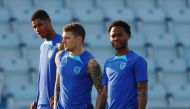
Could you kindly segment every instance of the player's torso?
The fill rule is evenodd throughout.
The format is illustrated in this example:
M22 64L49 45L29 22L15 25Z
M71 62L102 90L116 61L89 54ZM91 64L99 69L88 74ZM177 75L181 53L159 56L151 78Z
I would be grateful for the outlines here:
M105 72L107 76L108 80L108 105L109 109L114 109L116 108L121 109L135 105L135 107L137 102L136 99L137 95L136 84L137 84L135 78L134 66L136 59L135 57L127 56L129 55L125 55L121 57L114 57L109 59L106 63L105 68Z
M55 56L58 50L57 49L57 43L61 41L61 40L60 36L56 36L53 41L45 41L41 44L40 51L40 56L39 69L39 73L38 90L38 105L42 106L42 108L50 108L49 104L49 100L50 96L53 96L54 90L55 79L56 73ZM56 38L60 38L59 40Z
M60 94L62 97L61 99L64 105L80 104L85 103L89 104L91 103L91 99L92 81L87 71L88 69L88 61L92 58L88 54L86 55L83 54L78 57L72 58L74 57L70 57L68 52L65 52L60 58L59 73L60 71L60 89L62 93ZM89 56L89 58L85 58L88 57Z

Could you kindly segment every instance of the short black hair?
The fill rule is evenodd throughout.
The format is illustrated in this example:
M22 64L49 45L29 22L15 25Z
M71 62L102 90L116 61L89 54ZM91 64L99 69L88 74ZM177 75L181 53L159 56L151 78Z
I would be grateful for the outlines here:
M116 20L112 22L108 29L108 32L110 32L112 28L113 27L118 26L123 28L129 36L130 38L131 36L131 30L130 25L126 22L122 20Z
M33 14L31 18L31 21L33 21L37 19L44 20L45 20L49 19L50 21L50 18L48 14L45 10L36 10Z
M81 24L73 22L68 24L67 24L63 27L63 31L68 32L72 32L73 34L78 36L82 36L82 40L84 43L85 35L85 29L84 28Z

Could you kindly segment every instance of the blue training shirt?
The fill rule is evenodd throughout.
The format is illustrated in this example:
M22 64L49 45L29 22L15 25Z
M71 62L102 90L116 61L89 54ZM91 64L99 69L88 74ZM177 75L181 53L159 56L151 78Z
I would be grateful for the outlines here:
M108 95L107 100L106 109L137 109L138 105L138 99L137 82L144 81L148 80L147 73L147 63L144 58L138 55L134 52L133 51L129 51L129 52L122 56L114 56L109 59L105 62L103 75L102 84L107 86L108 91Z
M89 105L93 104L91 102L91 92L93 84L92 80L89 74L87 74L88 66L88 61L93 57L89 52L85 50L83 53L77 56L73 56L67 51L63 51L60 56L59 68L60 78L60 95L59 100L57 104L57 109L86 109Z
M55 56L58 51L57 44L63 40L61 39L63 39L61 35L57 34L57 35L53 37L53 39L49 41L45 41L41 44L40 51L40 55L39 70L38 87L37 106L38 104L37 109L51 109L49 99L50 101L50 97L54 96L54 88L56 76L56 71Z

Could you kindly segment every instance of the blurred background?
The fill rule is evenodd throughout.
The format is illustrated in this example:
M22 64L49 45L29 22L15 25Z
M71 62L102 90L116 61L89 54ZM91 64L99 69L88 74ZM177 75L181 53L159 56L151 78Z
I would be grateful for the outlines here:
M149 89L147 109L190 109L190 0L0 0L0 109L28 109L31 102L36 99L37 81L39 54L39 50L40 44L43 40L36 35L33 30L30 19L33 12L37 9L43 9L48 12L52 20L53 25L57 33L62 34L62 27L67 23L74 21L80 22L81 24L85 26L86 32L85 47L96 56L102 67L106 59L115 54L111 46L107 31L108 26L114 19L121 19L131 24L132 36L129 43L130 48L144 57L148 62ZM96 94L97 94L95 89L92 90L92 100L95 104Z

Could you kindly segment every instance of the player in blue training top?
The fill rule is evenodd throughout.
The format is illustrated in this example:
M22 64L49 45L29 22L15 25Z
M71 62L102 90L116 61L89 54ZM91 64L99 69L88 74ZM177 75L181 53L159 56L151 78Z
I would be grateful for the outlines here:
M54 88L56 76L56 71L55 58L56 54L58 51L57 44L63 40L62 36L56 33L52 26L50 18L48 14L43 10L38 10L34 12L31 19L32 24L32 28L33 26L35 32L42 38L46 40L41 44L40 51L40 58L39 69L38 88L38 92L37 101L32 103L31 105L31 109L51 109L50 104L50 100L51 96L53 99L54 95Z
M102 91L100 99L100 107L97 108L99 109L145 109L147 101L147 83L148 79L147 74L147 63L144 58L140 56L133 51L128 49L128 41L131 35L130 27L126 22L119 20L115 20L109 27L109 33L111 42L113 47L116 51L115 56L114 56L105 61L103 76L102 83L104 85Z
M63 29L63 35L64 39L62 42L63 46L64 46L66 51L59 51L56 56L57 74L55 88L54 105L54 109L93 109L93 107L91 99L91 92L93 84L94 84L97 90L98 94L97 101L99 100L99 95L102 89L101 82L101 77L102 73L101 70L100 65L95 59L92 55L91 53L86 50L85 49L83 45L85 37L85 31L82 25L77 23L72 23L65 25Z

